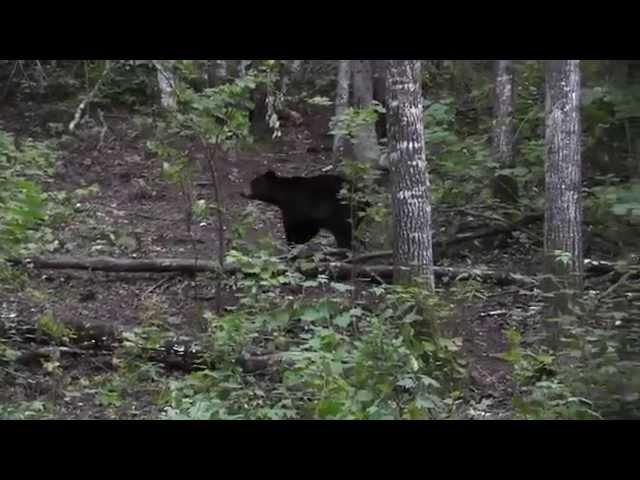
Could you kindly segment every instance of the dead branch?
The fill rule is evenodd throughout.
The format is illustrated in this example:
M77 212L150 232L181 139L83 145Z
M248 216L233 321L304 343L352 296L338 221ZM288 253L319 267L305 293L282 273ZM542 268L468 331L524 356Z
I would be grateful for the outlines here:
M477 279L483 281L491 281L501 284L515 284L524 287L531 287L537 285L537 279L517 274L484 269L465 269L445 267L433 267L435 277L441 281L447 281ZM307 276L318 274L328 274L336 280L343 280L350 279L355 265L344 262L329 262L306 268L300 272ZM391 282L393 278L394 267L387 265L370 266L355 266L355 276L362 280Z
M49 344L46 337L38 336L35 326L28 326L20 331L20 338L26 338L37 343L46 342L41 346L34 346L22 352L16 359L16 363L28 367L41 367L44 360L66 358L75 359L99 359L98 364L107 369L113 369L115 365L113 358L118 348L122 347L122 337L113 327L102 325L86 325L73 323L68 325L74 330L73 343L69 345L61 345ZM187 343L175 344L170 342L163 346L154 348L139 345L122 353L159 363L170 369L188 372L201 368L214 367L201 356L204 352L195 345L191 339ZM253 355L243 354L237 357L237 362L244 372L249 373L260 371L273 366L277 366L283 361L282 354Z
M612 285L605 291L598 296L598 300L601 301L610 295L625 283L633 273L632 271L628 271L615 283Z
M87 270L110 272L128 272L132 273L143 272L163 273L170 272L216 272L220 270L217 263L204 260L158 258L160 259L133 259L102 257L68 257L63 256L50 258L40 257L34 257L26 259L7 259L8 263L18 266L26 266L38 269L64 269ZM237 267L229 267L225 269L225 273L234 273L238 271Z
M70 123L68 127L69 131L72 132L74 131L88 103L92 101L97 94L102 85L107 78L114 64L108 60L103 71L101 77L98 81L94 86L92 90L84 99L79 105L76 111L73 119Z
M128 273L163 273L174 272L187 273L220 272L231 275L240 272L239 266L227 263L221 268L217 261L172 258L140 259L102 257L34 257L23 259L6 259L9 264L39 269L68 269ZM532 287L538 281L534 278L512 273L486 269L434 267L434 275L442 280L453 279L460 280L474 278L484 281L493 281L503 284L512 284ZM344 280L350 278L353 264L346 262L324 262L308 267L300 267L299 271L307 277L325 273L337 280ZM390 281L393 277L393 265L371 265L367 266L357 265L355 272L356 278L377 281ZM585 272L592 275L600 275L616 270L616 263L596 261L586 259L585 264Z
M390 258L394 253L390 250L385 250L383 251L372 252L365 254L345 260L345 263L356 264L365 263L369 261L374 260L381 258Z
M433 242L433 249L436 251L463 243L479 239L498 235L511 232L523 228L544 218L542 213L535 213L523 217L512 223L484 229L472 232L459 234L452 238L446 241L441 241L437 240ZM382 251L369 253L347 260L346 263L364 263L375 259L391 257L393 254L392 250ZM494 220L499 220L495 217Z
M85 350L77 348L58 346L47 346L23 352L16 359L16 363L26 366L40 366L42 361L51 358L59 358L63 356L70 356L75 357L87 355L89 352Z
M625 266L612 262L597 260L585 259L584 268L585 268L585 272L593 276L600 276L613 273L612 281L618 281L623 274L620 268ZM638 272L633 272L632 278L635 278L638 274Z
M99 118L102 124L102 128L100 134L99 141L96 148L97 151L100 151L104 143L105 136L107 132L108 128L108 126L106 122L105 123L104 115L101 109L98 109Z
M162 258L158 259L128 259L105 257L76 258L70 257L56 257L52 258L38 257L34 257L27 259L8 259L9 264L20 266L25 266L38 269L74 269L111 272L152 272L156 273L177 272L189 273L206 272L221 272L225 274L234 274L239 272L240 268L233 264L227 264L221 268L217 262L203 260ZM312 266L299 268L300 273L306 276L315 276L319 274L326 274L337 280L351 279L352 271L358 279L376 281L392 281L394 267L387 265L358 266L344 262L325 262ZM484 281L494 281L500 284L515 284L529 287L536 284L536 280L530 277L511 273L480 269L464 269L444 267L434 267L434 275L441 280L461 280L474 278Z
M544 213L535 213L533 214L527 215L516 221L510 224L498 226L467 233L459 234L455 237L445 242L434 242L434 248L439 244L444 247L448 247L462 243L483 238L489 237L511 232L527 226L531 224L544 219Z

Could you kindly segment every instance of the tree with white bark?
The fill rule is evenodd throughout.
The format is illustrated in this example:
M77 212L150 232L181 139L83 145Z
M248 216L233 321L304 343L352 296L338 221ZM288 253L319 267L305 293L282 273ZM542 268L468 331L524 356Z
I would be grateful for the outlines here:
M208 80L209 86L212 87L220 85L226 83L229 77L228 68L228 64L227 60L208 60L209 67L208 72L209 79Z
M545 265L545 291L554 292L553 305L556 311L567 312L570 308L570 297L567 289L578 290L582 288L583 263L581 190L582 184L580 94L581 89L580 66L579 60L552 60L545 63L546 98L545 163L545 212L544 235Z
M512 166L513 162L513 114L514 110L513 75L513 66L511 60L497 60L495 63L495 92L494 115L493 144L494 156L497 162L504 168Z
M336 93L335 106L335 118L340 118L347 110L349 103L350 82L351 72L351 60L339 60L338 65ZM346 139L343 135L339 134L334 135L333 152L333 157L334 163L339 162L343 157Z
M430 184L425 153L423 115L423 104L421 82L421 68L419 60L387 60L386 73L388 150L391 170L393 231L394 281L403 282L419 279L430 289L434 288L431 217L431 201Z
M176 73L176 60L153 60L153 63L157 70L157 76L160 93L160 103L163 108L171 110L177 108L177 101L176 84L177 80Z
M360 109L367 109L372 107L374 99L373 71L371 60L351 60L351 70L353 86L353 107ZM357 161L366 163L379 168L382 156L374 123L365 123L358 128L354 135L353 148L353 152Z
M497 60L494 65L495 69L494 112L492 139L492 151L494 159L500 170L514 168L514 97L513 64L512 60ZM493 180L493 197L503 201L515 201L518 197L517 181L511 176L504 173L498 173Z

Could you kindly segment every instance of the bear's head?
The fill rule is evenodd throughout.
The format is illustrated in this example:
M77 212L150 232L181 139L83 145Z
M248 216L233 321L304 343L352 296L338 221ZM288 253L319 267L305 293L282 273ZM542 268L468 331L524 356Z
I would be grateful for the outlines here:
M276 202L276 182L278 178L277 174L270 170L262 175L256 177L250 182L249 189L244 192L242 196L247 199L256 200L267 202Z

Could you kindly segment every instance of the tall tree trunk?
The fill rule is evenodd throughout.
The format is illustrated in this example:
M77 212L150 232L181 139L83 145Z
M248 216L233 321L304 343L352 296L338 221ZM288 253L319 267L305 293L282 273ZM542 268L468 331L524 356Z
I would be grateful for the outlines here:
M227 61L225 60L216 60L215 66L216 65L215 71L217 77L221 82L227 79L228 75Z
M252 94L254 104L254 108L250 115L250 130L252 135L257 139L265 139L271 137L271 129L267 120L268 109L267 102L268 91L266 86L263 84L258 84Z
M283 65L280 83L281 85L281 93L286 97L288 90L291 81L296 81L302 64L302 60L292 60L290 61L283 61L284 65Z
M494 159L499 165L501 169L511 168L515 165L513 152L514 142L513 129L514 117L513 67L511 60L497 60L494 65L495 79L494 122L492 136L492 147ZM493 198L507 202L517 201L518 197L517 181L511 176L500 173L493 178Z
M295 75L299 72L303 64L303 60L292 60L291 63L291 72Z
M545 161L545 212L544 235L545 259L545 291L555 293L552 305L554 311L567 313L570 309L570 296L562 291L566 291L564 286L577 290L582 289L583 257L582 234L582 205L580 196L582 179L581 162L580 75L580 64L578 60L552 60L545 63L546 102ZM566 261L560 261L555 254L559 251L568 254Z
M349 100L351 68L351 60L339 60L338 65L335 107L335 117L337 118L343 115L347 108ZM334 137L333 150L333 160L336 165L342 158L344 153L345 141L344 137L336 134Z
M228 77L227 60L207 60L207 82L209 87L214 87L222 84L226 82Z
M356 108L365 109L371 107L373 100L373 76L371 62L370 60L352 60L351 64L353 84L353 103ZM354 136L355 138L353 148L354 154L357 161L368 163L375 167L380 166L381 154L374 124L361 126Z
M157 76L160 93L160 98L161 106L166 109L175 109L177 106L176 85L175 60L153 60L153 63L157 70Z
M373 99L381 104L386 110L386 64L384 60L372 60L373 84ZM386 114L383 113L378 116L375 127L378 140L387 139L386 120Z
M431 200L430 185L425 154L423 118L423 106L420 62L416 60L387 60L387 129L389 136L389 157L391 169L392 197L392 207L394 230L394 281L403 282L420 277L431 291L434 287L431 222ZM398 267L408 267L407 271Z
M252 62L252 60L240 60L238 66L238 77L242 78L246 75L249 67Z
M494 115L493 144L493 151L495 160L500 164L501 168L508 168L514 166L513 149L513 124L514 104L513 81L513 69L511 60L497 60L495 63L495 94Z

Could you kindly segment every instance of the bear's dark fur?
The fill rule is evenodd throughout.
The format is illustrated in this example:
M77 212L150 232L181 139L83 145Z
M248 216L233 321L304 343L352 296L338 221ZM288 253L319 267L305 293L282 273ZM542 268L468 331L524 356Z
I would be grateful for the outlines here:
M309 241L323 229L330 231L335 238L339 248L351 248L352 241L351 209L344 199L339 197L340 191L347 181L339 176L327 174L310 177L281 177L272 171L268 172L251 180L249 192L243 194L245 198L262 201L279 207L281 211L287 242L291 244L303 244Z

